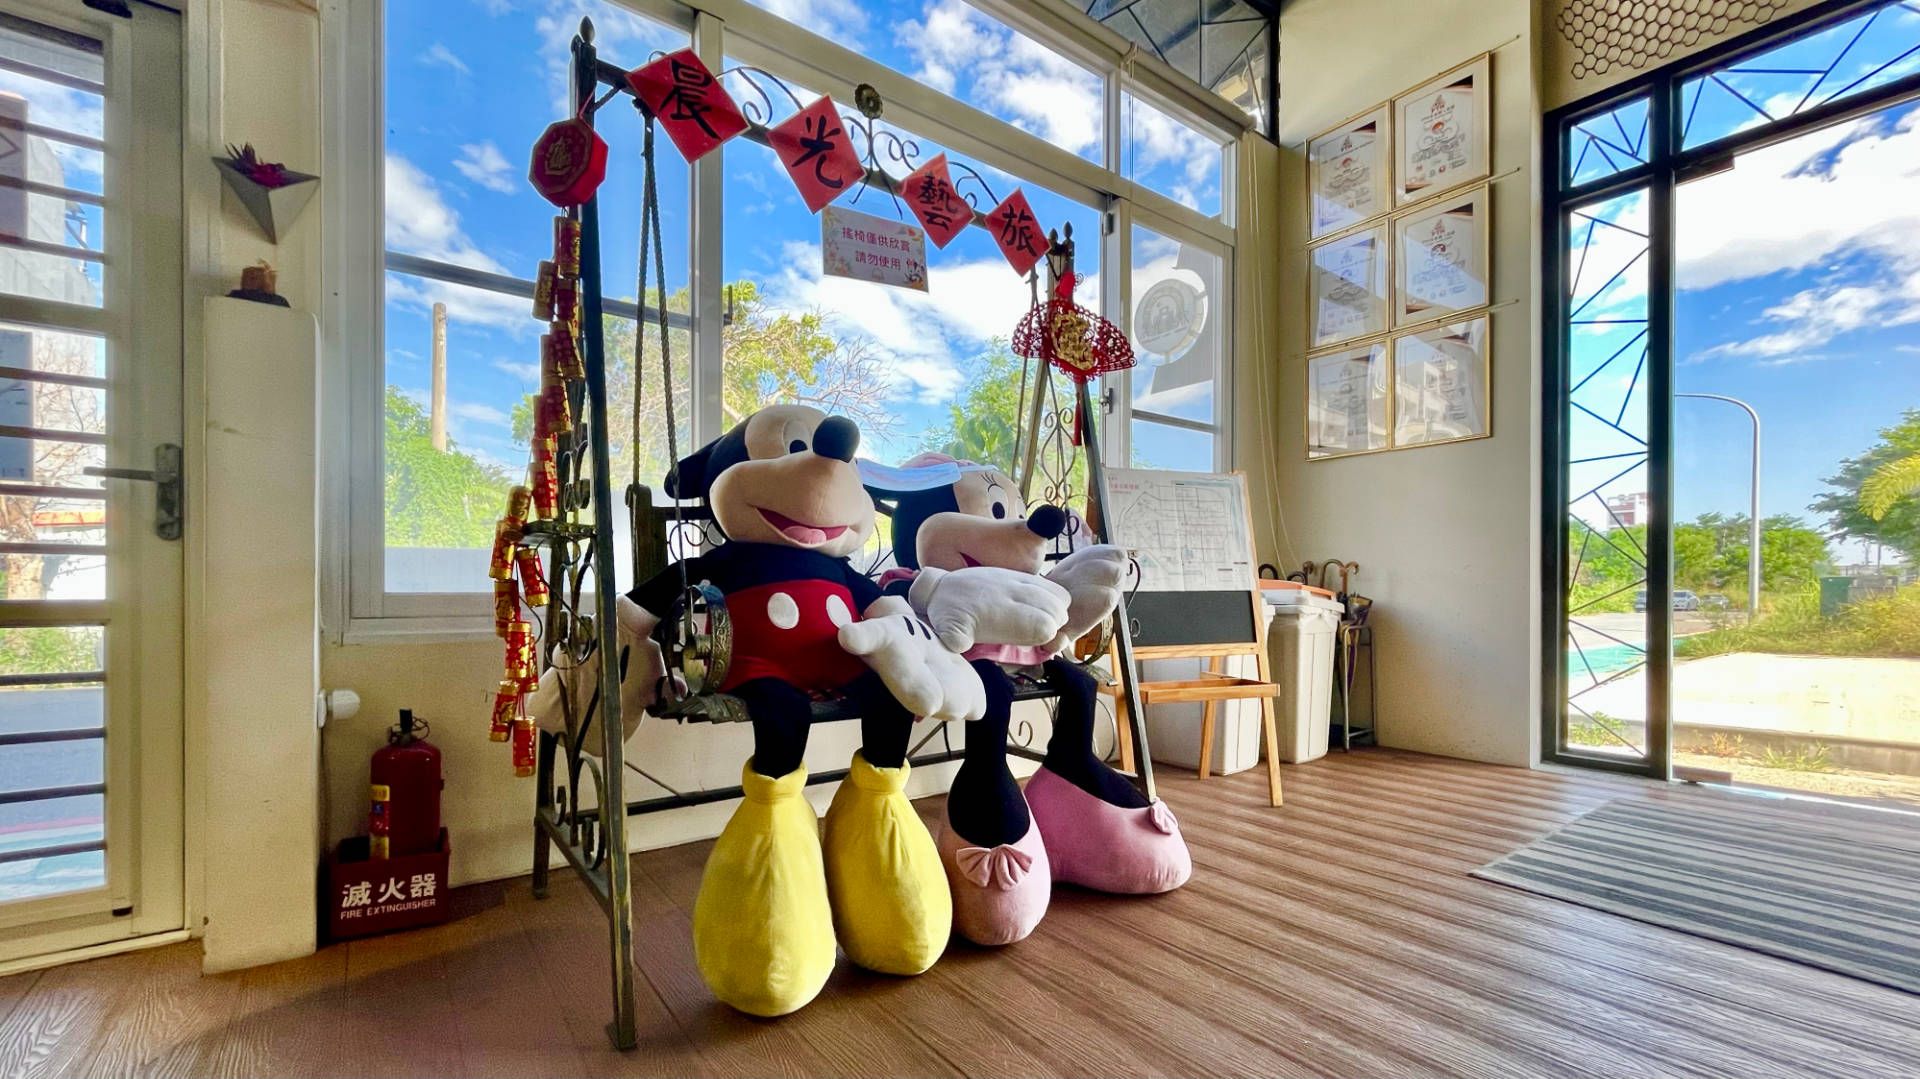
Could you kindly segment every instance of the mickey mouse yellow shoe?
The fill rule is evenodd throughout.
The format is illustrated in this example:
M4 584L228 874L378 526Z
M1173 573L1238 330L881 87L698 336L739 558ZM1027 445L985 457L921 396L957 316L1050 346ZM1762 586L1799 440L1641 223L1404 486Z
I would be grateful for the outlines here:
M903 793L911 767L875 768L856 752L848 779L842 783L825 817L824 843L828 886L839 943L854 963L871 970L896 975L916 975L930 968L943 952L951 931L953 902L935 841Z
M749 763L743 770L744 799L715 843L705 867L692 918L695 959L702 976L717 998L744 1013L765 1017L784 1015L805 1006L818 994L834 968L836 948L816 814L803 795L807 775L803 767L777 779L757 774Z

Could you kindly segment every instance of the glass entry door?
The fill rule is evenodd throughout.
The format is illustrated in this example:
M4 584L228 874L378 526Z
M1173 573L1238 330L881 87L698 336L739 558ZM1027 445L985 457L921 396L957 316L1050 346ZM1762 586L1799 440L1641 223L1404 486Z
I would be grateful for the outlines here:
M0 751L0 961L181 927L182 921L181 620L181 75L178 15L138 3L125 18L69 3L0 2Z
M1902 548L1889 571L1874 544L1850 556L1844 544L1896 535L1881 516L1920 512L1920 490L1905 489L1874 505L1864 479L1900 457L1902 425L1920 414L1907 369L1877 362L1913 346L1885 334L1854 368L1832 362L1862 331L1914 324L1911 168L1893 160L1908 149L1920 95L1920 1L1865 0L1782 18L1761 38L1730 43L1547 116L1543 366L1543 758L1668 777L1677 750L1687 767L1732 774L1707 758L1741 759L1743 747L1779 772L1828 769L1831 755L1818 739L1884 728L1843 715L1826 697L1863 694L1871 678L1902 686L1913 679L1875 617L1902 632L1920 598ZM1832 691L1794 682L1806 702L1762 731L1753 725L1760 675L1777 678L1795 648L1833 654L1817 666ZM1761 409L1800 460L1772 474L1770 503L1761 497ZM1879 607L1848 605L1849 576L1865 580ZM1675 696L1693 703L1676 718L1690 730L1675 743ZM1687 473L1676 501L1676 445ZM1676 398L1688 425L1676 441ZM1920 762L1920 734L1904 752Z

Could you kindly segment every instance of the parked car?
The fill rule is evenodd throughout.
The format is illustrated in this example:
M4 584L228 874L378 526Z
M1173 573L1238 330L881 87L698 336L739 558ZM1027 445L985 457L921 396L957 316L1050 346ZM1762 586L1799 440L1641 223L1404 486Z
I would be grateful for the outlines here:
M1671 610L1679 611L1697 611L1701 609L1702 601L1696 594L1688 590L1674 590ZM1636 592L1633 601L1633 610L1638 614L1646 611L1648 593L1644 590ZM1727 599L1722 595L1719 599L1719 606L1723 607L1727 605Z
M1731 601L1726 595L1714 593L1701 596L1700 601L1702 608L1708 610L1726 610L1731 609Z

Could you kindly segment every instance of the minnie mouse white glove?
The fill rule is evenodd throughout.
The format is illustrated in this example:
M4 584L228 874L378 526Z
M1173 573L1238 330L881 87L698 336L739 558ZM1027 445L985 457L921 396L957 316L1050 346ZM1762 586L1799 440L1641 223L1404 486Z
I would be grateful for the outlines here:
M650 637L660 619L623 594L616 597L619 647L626 659L620 686L620 703L624 735L630 738L645 712L657 702L660 683L666 672L661 647ZM543 673L538 686L527 702L528 713L540 729L558 735L565 733L565 715L561 698L563 676L571 695L574 715L578 723L599 686L600 656L597 651L584 665L566 671L551 667ZM602 741L597 733L589 733L582 748L598 757Z
M1067 620L1070 596L1066 588L1032 574L998 567L979 566L950 571L927 567L919 571L907 593L914 610L925 619L948 649L963 654L977 643L1025 646L1043 645L1053 639Z
M1056 653L1084 635L1108 616L1118 604L1128 563L1125 551L1111 544L1101 544L1078 549L1060 561L1048 575L1048 581L1062 587L1070 596L1067 615L1058 635L1049 644L1050 649Z

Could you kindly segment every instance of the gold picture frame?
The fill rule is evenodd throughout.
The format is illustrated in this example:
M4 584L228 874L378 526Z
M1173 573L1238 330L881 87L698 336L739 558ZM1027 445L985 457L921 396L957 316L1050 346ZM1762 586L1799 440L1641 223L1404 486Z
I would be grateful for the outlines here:
M1463 318L1396 335L1392 345L1393 366L1389 444L1394 448L1428 446L1488 438L1492 436L1491 312L1483 310Z
M1384 222L1326 239L1308 249L1309 350L1316 350L1384 333L1390 328L1391 286L1390 240L1388 224Z
M1463 186L1487 179L1491 172L1491 110L1492 76L1491 53L1484 53L1393 99L1390 119L1394 135L1393 177L1396 206L1405 208Z
M1307 141L1309 238L1319 240L1377 219L1393 210L1391 114L1390 102L1383 102Z
M1308 460L1318 460L1376 452L1390 449L1392 370L1389 339L1382 337L1307 357L1307 380L1305 437Z
M1392 323L1395 330L1450 318L1489 305L1491 290L1491 201L1489 184L1482 184L1432 201L1394 217L1392 224Z

